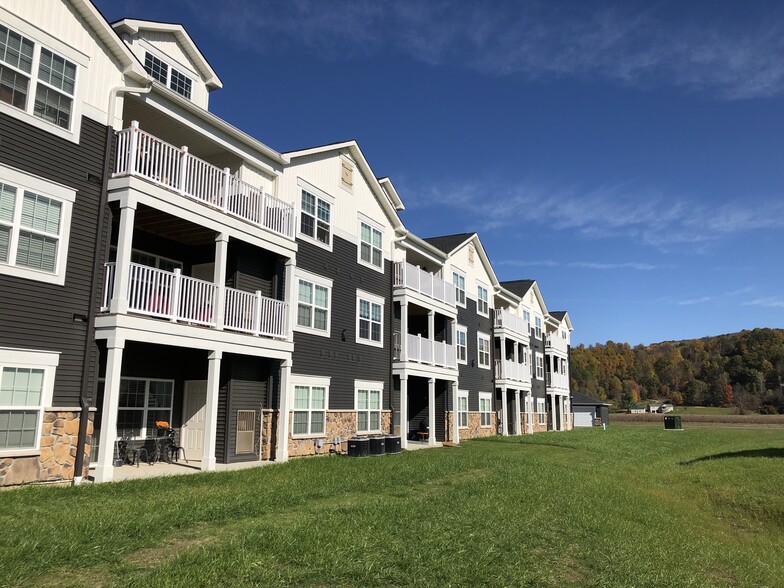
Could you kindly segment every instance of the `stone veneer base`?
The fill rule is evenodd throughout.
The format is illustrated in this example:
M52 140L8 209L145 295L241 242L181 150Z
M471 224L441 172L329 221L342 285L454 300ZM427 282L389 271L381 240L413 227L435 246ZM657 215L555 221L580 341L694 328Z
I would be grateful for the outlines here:
M356 411L326 411L326 426L324 435L305 438L295 438L290 433L288 452L290 457L328 454L332 452L346 453L348 449L348 439L355 437L371 437L379 435L391 435L391 411L387 410L381 413L381 433L360 434L356 433ZM289 431L292 431L292 422L293 416L289 415ZM334 444L335 438L340 438L340 443ZM322 440L322 447L317 445L319 439Z

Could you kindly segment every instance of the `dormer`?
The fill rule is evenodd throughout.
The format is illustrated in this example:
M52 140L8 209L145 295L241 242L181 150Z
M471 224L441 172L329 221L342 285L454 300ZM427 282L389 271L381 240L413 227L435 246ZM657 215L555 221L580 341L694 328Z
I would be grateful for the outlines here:
M222 82L182 25L133 19L123 19L111 24L116 32L128 46L156 83L208 111L209 93L222 87Z

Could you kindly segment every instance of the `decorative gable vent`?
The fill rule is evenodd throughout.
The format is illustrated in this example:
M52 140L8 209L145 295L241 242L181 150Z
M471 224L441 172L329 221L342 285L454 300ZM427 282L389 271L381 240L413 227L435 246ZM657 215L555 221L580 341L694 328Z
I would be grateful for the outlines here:
M344 159L340 161L342 165L341 172L341 187L342 187L350 191L353 187L353 165L347 160Z
M236 454L253 453L254 449L255 435L256 410L237 410Z
M468 249L468 263L472 266L474 265L475 251L474 246L469 244Z

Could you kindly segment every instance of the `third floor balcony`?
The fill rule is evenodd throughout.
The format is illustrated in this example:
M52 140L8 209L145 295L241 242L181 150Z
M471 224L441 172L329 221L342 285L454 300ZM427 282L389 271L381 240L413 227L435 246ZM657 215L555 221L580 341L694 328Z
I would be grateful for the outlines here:
M497 329L505 329L511 332L515 335L527 341L530 335L530 323L506 310L506 309L494 309L494 327Z
M441 279L433 274L407 262L395 262L394 269L394 289L405 288L417 292L425 297L444 304L452 309L456 309L455 290L452 284Z
M560 336L559 332L551 332L546 335L545 346L547 350L552 350L560 352L564 354L568 353L568 343L566 339Z

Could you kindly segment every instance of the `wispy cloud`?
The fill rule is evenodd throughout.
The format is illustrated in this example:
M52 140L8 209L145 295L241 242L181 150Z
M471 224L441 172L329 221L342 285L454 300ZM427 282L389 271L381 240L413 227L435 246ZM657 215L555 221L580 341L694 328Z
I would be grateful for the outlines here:
M615 263L599 262L578 261L572 262L559 262L552 260L536 260L530 261L513 259L511 260L502 260L494 264L499 266L520 267L556 267L560 266L564 267L600 270L618 270L629 269L641 271L650 271L658 269L672 268L672 265L656 265L648 263L630 262L619 262Z
M750 286L715 294L680 300L676 300L675 304L682 306L686 306L702 304L712 302L726 301L728 299L734 298L738 296L752 292L754 288Z
M742 25L723 17L710 1L688 19L666 16L665 6L628 2L609 6L591 2L561 2L556 6L544 0L481 3L456 0L398 0L394 2L318 0L223 0L176 0L206 22L222 31L230 42L236 42L264 55L287 51L296 46L327 60L358 58L389 49L426 63L456 65L493 75L523 75L530 78L557 77L602 78L630 85L663 83L694 89L706 89L728 99L776 96L784 93L784 24L780 19L768 18L745 19Z
M769 308L784 308L784 297L763 297L750 300L744 303L744 306L755 306Z

